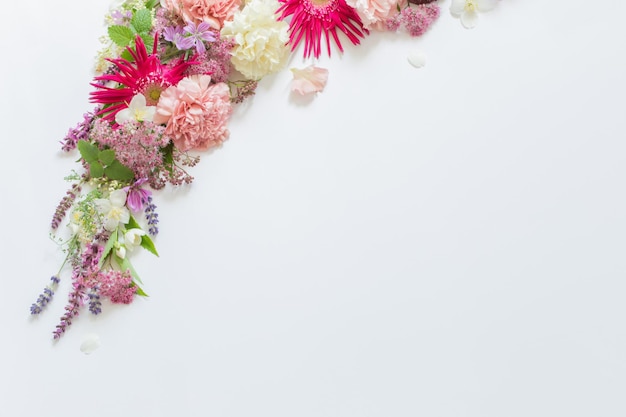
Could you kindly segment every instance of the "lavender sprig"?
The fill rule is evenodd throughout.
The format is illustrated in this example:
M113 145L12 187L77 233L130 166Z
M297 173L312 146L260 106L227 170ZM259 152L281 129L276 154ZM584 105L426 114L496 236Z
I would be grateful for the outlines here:
M89 310L92 314L97 315L101 313L102 312L101 305L100 296L98 293L97 288L93 287L88 294L89 302Z
M145 217L148 223L149 227L148 231L150 235L155 236L158 234L158 228L157 226L159 222L158 217L158 213L156 213L156 206L153 202L151 196L148 196L146 201L147 203L145 209L144 208Z
M31 305L30 310L32 315L36 315L40 314L45 307L51 300L54 294L54 290L55 290L60 280L57 275L55 275L50 278L52 282L46 286L42 292L39 296L36 302Z
M53 230L57 229L60 224L77 197L80 193L82 189L79 184L73 184L71 189L67 191L65 196L61 200L56 209L52 219L51 226Z

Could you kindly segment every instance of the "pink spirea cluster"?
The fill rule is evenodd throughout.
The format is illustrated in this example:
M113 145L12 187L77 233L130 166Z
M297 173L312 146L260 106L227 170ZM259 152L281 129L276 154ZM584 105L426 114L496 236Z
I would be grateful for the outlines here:
M198 56L193 60L197 63L190 66L186 71L186 75L201 74L210 75L213 83L227 82L231 69L231 51L234 45L234 40L230 40L222 39L216 32L216 40L210 43L205 53Z
M393 31L397 30L403 25L412 37L420 36L424 34L436 20L440 14L440 9L438 5L434 4L420 4L412 7L410 6L405 8L397 15L392 19L388 20L386 23L388 29Z
M128 270L124 272L111 270L99 272L97 280L98 284L99 294L104 297L107 297L114 303L128 304L132 302L135 294L136 294L136 287L132 285L132 276Z
M147 178L151 185L155 185L161 170L163 161L161 149L169 143L164 127L150 122L126 122L122 126L114 127L104 119L99 119L94 122L90 137L101 146L108 146L115 150L115 156L121 163L135 172L135 178Z

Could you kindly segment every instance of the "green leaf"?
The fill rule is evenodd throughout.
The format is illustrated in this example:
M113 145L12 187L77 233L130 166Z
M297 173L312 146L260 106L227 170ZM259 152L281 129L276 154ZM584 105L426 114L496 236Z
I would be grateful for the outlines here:
M95 161L90 163L90 176L93 178L100 178L104 175L105 171L104 167L97 161Z
M110 254L114 246L118 239L118 230L116 229L111 235L106 243L101 257L99 262L98 267L101 268L109 254Z
M78 140L77 147L80 153L82 158L88 163L96 161L98 156L99 151L96 146L84 140Z
M136 286L136 294L140 296L148 297L148 295L140 286L135 283L134 284L135 288Z
M153 242L151 238L147 235L143 235L141 238L141 247L142 247L158 257L159 255Z
M108 34L110 38L113 42L119 46L124 47L130 44L134 38L135 35L132 30L128 27L120 25L113 25L108 28Z
M107 149L99 152L98 156L98 160L104 165L110 165L115 159L115 151L112 149Z
M160 0L150 0L146 1L145 7L148 9L153 9L156 5L160 3Z
M173 142L170 141L161 151L163 155L163 164L168 171L172 173L172 167L174 159L173 156L174 147Z
M150 53L152 52L154 45L154 39L152 35L145 33L141 33L140 36L144 42L147 51Z
M152 19L151 12L146 9L136 10L131 20L131 25L133 26L137 33L142 33L149 32L152 27Z
M134 59L130 52L126 49L121 52L120 57L130 62L134 62Z
M134 178L134 172L129 168L120 163L116 158L111 164L104 168L104 173L109 179L123 181L128 181Z
M135 281L136 281L141 284L143 284L137 273L130 262L127 255L124 259L117 257L116 255L116 260L117 260L120 266L121 270L125 271L128 270Z
M141 229L140 225L137 222L133 216L131 215L127 224L126 223L127 229L131 229L136 228Z
M158 257L159 255L154 244L152 240L148 235L141 236L141 241L140 246L147 250L153 254ZM135 228L143 230L137 222L133 216L130 216L128 223L126 225L128 229L133 229Z

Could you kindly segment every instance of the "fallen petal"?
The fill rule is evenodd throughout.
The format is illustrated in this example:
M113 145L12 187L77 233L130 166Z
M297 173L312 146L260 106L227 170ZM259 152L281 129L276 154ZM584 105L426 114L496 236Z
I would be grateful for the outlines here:
M99 348L101 344L99 336L96 334L87 334L83 339L80 348L81 352L86 354L90 354Z
M311 65L303 69L291 68L293 75L291 86L292 91L296 92L302 95L322 91L327 83L328 75L328 70Z
M409 54L407 58L409 63L414 67L417 68L422 68L426 63L426 56L423 52L419 51L414 51Z

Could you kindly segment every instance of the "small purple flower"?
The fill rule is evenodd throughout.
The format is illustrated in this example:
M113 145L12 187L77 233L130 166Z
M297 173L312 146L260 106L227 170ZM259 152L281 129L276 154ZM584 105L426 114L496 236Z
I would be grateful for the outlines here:
M115 10L111 13L111 17L115 25L125 25L127 24L131 21L132 17L132 13L131 11L127 11L123 12L119 10Z
M123 189L127 192L127 197L126 204L130 210L134 212L138 212L142 210L143 205L147 203L151 195L151 191L141 188L142 185L147 182L147 178L141 178L132 185Z
M211 27L209 23L203 21L197 25L192 22L188 23L183 29L189 36L185 39L190 39L198 54L203 54L206 50L206 48L203 41L212 42L216 40L215 33L211 29Z
M164 29L163 34L164 39L170 42L174 43L179 50L186 50L192 48L194 45L194 39L184 36L183 28L178 26L174 27L169 26Z

